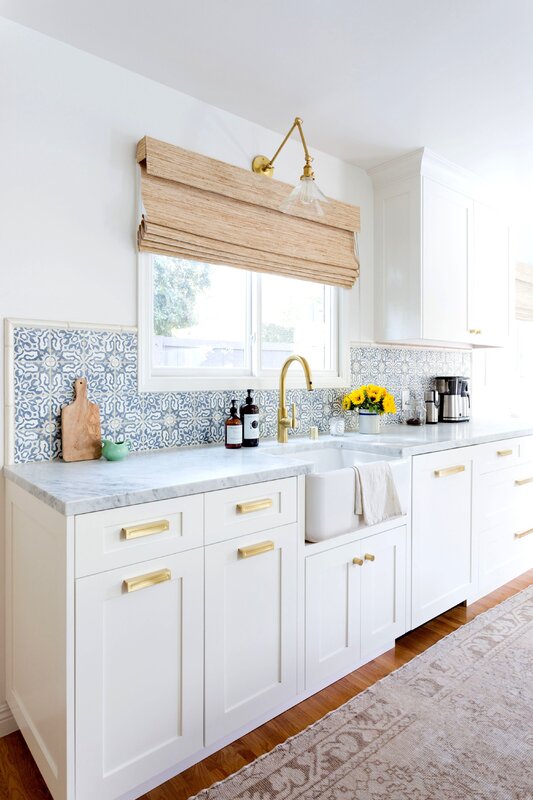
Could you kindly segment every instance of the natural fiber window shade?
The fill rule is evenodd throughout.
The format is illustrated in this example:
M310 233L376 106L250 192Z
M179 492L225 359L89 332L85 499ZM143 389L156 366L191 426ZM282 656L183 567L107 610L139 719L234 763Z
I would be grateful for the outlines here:
M518 263L516 266L516 319L533 322L533 265Z
M278 274L348 288L353 285L359 274L359 263L356 255L354 234L360 229L359 208L331 200L324 209L324 218L317 219L303 210L289 215L279 211L280 205L292 187L261 175L146 137L138 143L137 156L141 171L141 188L144 213L138 232L138 248L142 251Z

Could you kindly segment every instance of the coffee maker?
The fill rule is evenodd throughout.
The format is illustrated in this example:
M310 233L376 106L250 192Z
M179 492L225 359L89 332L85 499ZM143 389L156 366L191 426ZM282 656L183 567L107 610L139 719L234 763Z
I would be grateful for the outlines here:
M439 422L457 422L468 421L470 417L469 379L458 376L440 376L435 378L436 384L436 388L440 395L439 414Z

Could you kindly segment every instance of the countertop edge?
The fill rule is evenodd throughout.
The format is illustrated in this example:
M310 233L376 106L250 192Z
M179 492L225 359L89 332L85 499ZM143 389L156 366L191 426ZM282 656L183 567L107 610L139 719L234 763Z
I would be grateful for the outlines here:
M155 488L142 489L100 497L89 497L80 500L62 501L17 473L5 465L3 471L6 478L64 516L68 517L140 504L182 497L268 481L308 474L311 470L311 465L302 460L299 464L284 465L280 464L251 473L232 476L214 477L185 484L176 484Z

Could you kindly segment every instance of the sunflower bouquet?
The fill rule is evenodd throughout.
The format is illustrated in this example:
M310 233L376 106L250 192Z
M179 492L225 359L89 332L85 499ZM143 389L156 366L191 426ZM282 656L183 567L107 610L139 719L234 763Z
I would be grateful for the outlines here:
M344 410L366 410L377 414L392 413L396 413L396 407L393 395L388 392L386 388L372 384L364 385L344 396L342 406Z

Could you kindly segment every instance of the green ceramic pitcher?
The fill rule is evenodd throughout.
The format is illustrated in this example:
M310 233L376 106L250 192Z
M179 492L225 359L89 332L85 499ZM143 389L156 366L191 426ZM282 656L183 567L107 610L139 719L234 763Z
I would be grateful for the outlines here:
M130 443L127 440L114 442L105 438L102 442L102 456L109 461L120 461L128 455Z

